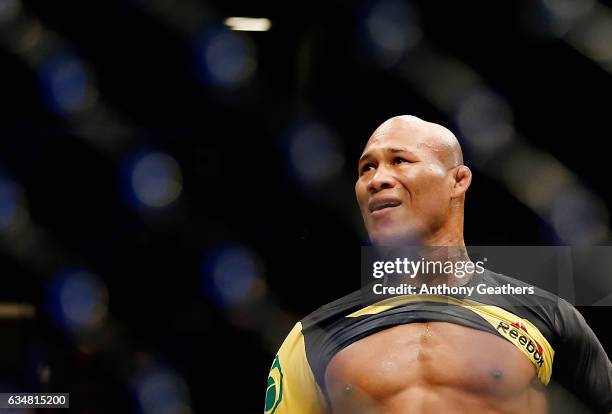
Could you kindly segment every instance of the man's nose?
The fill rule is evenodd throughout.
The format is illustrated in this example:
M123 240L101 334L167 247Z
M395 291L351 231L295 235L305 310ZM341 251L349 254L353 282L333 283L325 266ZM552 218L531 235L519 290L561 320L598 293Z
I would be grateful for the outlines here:
M396 180L391 173L387 168L381 165L376 171L368 184L367 188L369 192L374 193L378 192L384 189L394 188L396 184Z

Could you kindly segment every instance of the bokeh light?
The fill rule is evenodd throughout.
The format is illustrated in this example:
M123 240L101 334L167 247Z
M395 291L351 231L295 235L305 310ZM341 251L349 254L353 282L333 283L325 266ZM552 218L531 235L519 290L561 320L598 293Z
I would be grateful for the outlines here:
M240 246L219 247L205 256L202 262L201 274L204 293L218 305L225 307L231 307L236 306L258 297L262 292L258 289L261 285L262 261L256 252L246 247Z
M229 17L224 20L224 24L232 30L239 31L268 31L271 27L271 21L266 18L235 17Z
M257 64L257 59L255 47L248 35L240 32L232 31L226 28L208 30L194 40L195 67L200 80L209 85L226 88L233 88L241 86L251 80L256 70Z
M473 151L477 154L474 161L483 162L493 156L512 140L514 133L512 109L501 97L482 87L471 91L460 101L456 116L457 122L462 134Z
M186 414L191 413L189 393L185 380L175 372L167 368L155 367L146 367L137 372L133 376L131 382L131 388L140 410L144 414Z
M607 211L601 201L581 188L572 187L564 189L557 196L553 201L550 210L551 221L555 230L566 243L583 245L586 244L595 244L602 243L607 236L608 228L609 225Z
M610 41L612 38L612 13L601 14L591 20L588 28L583 32L585 49L589 57L600 64L605 64L609 65L612 60L612 45Z
M335 132L328 126L319 122L310 122L294 127L289 131L287 145L288 157L293 174L302 182L306 184L320 184L332 179L340 173L345 164L341 141Z
M409 49L417 45L421 39L422 35L416 10L409 4L401 0L381 0L369 2L365 8L364 18L360 21L360 37L365 46L380 66L388 68L397 63Z
M5 235L13 232L27 222L28 215L24 205L24 201L21 188L13 181L5 177L0 176L0 233Z
M589 14L594 8L596 4L596 0L583 0L579 1L571 0L542 0L541 3L552 19L554 27L558 34L563 34L566 32L578 21Z
M43 99L47 106L53 111L63 115L70 115L90 108L97 98L97 93L90 82L90 76L87 70L81 61L73 56L65 54L58 54L44 62L38 69L38 75Z
M60 272L54 277L48 288L47 294L50 314L54 321L68 330L76 333L93 330L100 327L107 317L108 307L108 294L106 286L98 276L86 270L80 269L69 269Z
M182 192L183 186L183 177L181 168L177 161L170 155L164 152L156 151L141 151L126 158L121 170L122 189L127 202L131 205L138 208L161 208L166 207L175 202Z
M612 55L609 5L598 1L540 0L533 3L549 7L546 17L564 29L559 39L533 39L516 19L528 10L526 4L490 6L494 19L482 19L486 5L459 4L443 10L427 2L406 0L366 0L314 6L304 3L273 9L274 30L256 33L235 32L271 29L269 19L223 18L235 14L269 15L271 9L257 4L213 4L196 0L134 0L124 8L96 4L40 7L23 0L0 0L0 36L5 82L2 168L11 178L0 178L0 245L11 284L6 300L29 301L30 317L2 304L4 315L15 316L15 333L3 349L11 383L18 384L17 374L31 370L32 382L45 389L70 388L79 411L121 411L131 399L137 412L174 413L197 411L225 411L229 392L217 392L204 372L211 368L218 384L235 375L211 341L220 342L227 354L243 353L239 379L229 379L244 392L234 411L242 412L252 398L262 400L267 365L304 308L346 288L340 281L329 281L326 291L309 288L308 304L295 294L295 284L277 283L304 252L283 257L282 249L307 249L307 256L326 261L326 245L359 246L359 232L365 232L346 173L346 156L362 149L363 140L382 118L397 113L416 113L459 132L476 180L470 191L475 204L492 201L505 219L493 228L484 220L469 224L469 234L488 239L538 241L531 233L534 215L545 221L554 243L610 242L606 207L586 185L607 197L604 174L597 174L597 138L605 127L605 105L584 105L601 90L604 102ZM248 202L226 208L211 208L210 194L192 183L212 183L226 177L227 193L242 193ZM220 159L237 147L246 150L249 159L228 176L218 168ZM48 281L48 274L68 263L85 263L104 272L104 280L85 269L66 269ZM41 312L39 291L47 293L49 315L58 327L32 318ZM145 348L169 363L142 366L137 356ZM40 346L45 356L23 364L25 344ZM228 239L248 241L249 245L228 245L202 250ZM558 144L563 132L585 145ZM268 241L283 240L279 251L268 251ZM108 183L121 185L122 195L107 191ZM335 264L344 264L344 252L334 250ZM133 210L116 208L123 195ZM105 280L113 291L112 316ZM119 163L121 178L107 176ZM490 41L486 45L473 42L485 33ZM544 123L555 133L540 134ZM564 99L555 99L561 82ZM260 389L243 384L263 381ZM40 110L40 99L53 113ZM144 286L148 300L138 298ZM540 17L541 30L551 30ZM141 269L146 278L132 276ZM570 71L579 82L569 82Z
M5 233L14 221L19 207L18 195L16 187L14 183L0 176L0 233Z

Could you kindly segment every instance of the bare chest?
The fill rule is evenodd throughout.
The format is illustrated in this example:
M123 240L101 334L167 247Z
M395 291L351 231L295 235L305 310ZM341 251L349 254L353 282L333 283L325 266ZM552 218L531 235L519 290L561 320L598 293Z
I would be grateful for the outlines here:
M377 400L382 400L410 389L447 389L477 395L482 398L505 399L522 393L536 381L535 366L511 343L490 333L444 322L429 322L399 325L366 337L345 348L333 357L326 370L326 385L330 396L341 398L347 394L357 391Z

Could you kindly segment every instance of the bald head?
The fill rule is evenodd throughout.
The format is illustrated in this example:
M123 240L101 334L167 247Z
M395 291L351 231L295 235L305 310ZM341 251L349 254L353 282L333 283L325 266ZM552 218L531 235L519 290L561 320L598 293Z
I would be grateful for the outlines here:
M399 115L391 118L387 120L377 128L371 136L366 145L365 153L370 145L376 144L390 137L396 137L408 144L413 145L418 149L432 152L448 169L463 164L463 157L460 145L454 134L446 128L438 124L425 121L415 116L409 115Z
M428 245L463 245L463 210L466 192L471 182L471 171L463 163L462 152L458 141L452 132L440 125L422 120L414 116L403 115L391 118L378 127L370 137L358 165L359 176L355 186L356 195L371 241L376 244L393 243L402 240L417 240Z

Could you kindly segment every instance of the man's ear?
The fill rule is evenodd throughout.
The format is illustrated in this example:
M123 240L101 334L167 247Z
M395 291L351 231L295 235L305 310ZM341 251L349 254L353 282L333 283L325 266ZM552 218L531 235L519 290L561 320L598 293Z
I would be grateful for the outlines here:
M452 190L452 197L457 198L463 196L466 192L470 185L472 179L472 175L471 171L468 167L464 165L459 165L455 170L453 174L454 184Z

